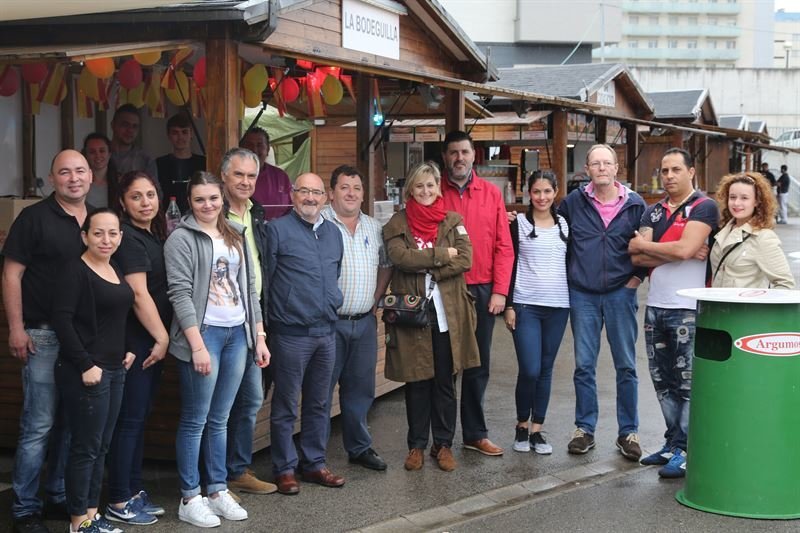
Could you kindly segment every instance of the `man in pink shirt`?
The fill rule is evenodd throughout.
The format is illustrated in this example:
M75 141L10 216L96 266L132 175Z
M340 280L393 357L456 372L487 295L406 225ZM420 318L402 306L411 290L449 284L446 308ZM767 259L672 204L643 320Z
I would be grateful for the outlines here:
M259 203L264 207L265 217L267 221L280 217L289 212L292 208L291 192L292 184L287 174L281 169L266 162L270 149L270 140L267 131L259 127L252 127L245 134L239 143L240 147L245 148L253 152L258 156L260 163L260 171L256 182L255 191L251 197L252 201Z

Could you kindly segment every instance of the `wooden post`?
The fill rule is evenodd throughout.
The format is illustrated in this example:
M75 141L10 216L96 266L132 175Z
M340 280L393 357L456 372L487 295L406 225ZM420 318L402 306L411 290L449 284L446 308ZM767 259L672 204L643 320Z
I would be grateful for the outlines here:
M21 121L22 139L22 193L23 197L36 195L37 191L36 183L35 152L35 118L32 113L26 113L25 110L30 108L29 102L30 96L28 91L22 91ZM47 172L49 175L49 168Z
M61 148L65 149L74 147L80 149L75 143L74 124L74 100L69 89L70 94L60 103L60 126ZM68 88L72 87L72 75L68 70L64 76L64 82Z
M676 130L678 129L672 131L671 140L671 146L674 147L684 149L683 132L682 130Z
M567 127L567 112L562 109L556 109L551 114L553 136L552 143L552 157L551 166L558 180L558 188L559 190L558 199L561 199L566 194L567 186L567 155L568 151L567 146L568 142Z
M223 155L229 149L237 146L240 134L239 121L239 72L238 43L228 37L227 28L223 35L210 38L206 41L206 53L208 69L207 100L207 141L206 145L207 169L214 174L218 173Z
M373 89L374 85L372 77L359 72L356 81L357 87L356 92L357 96L356 119L356 149L357 157L356 166L365 178L364 187L364 204L361 209L370 216L374 214L375 186L375 178L373 171L375 164L375 153L374 149L375 143L370 144L376 128L372 119L375 108L374 101L376 96Z
M446 89L445 92L445 134L455 130L464 131L465 127L465 113L464 92L460 90Z
M637 128L637 124L626 124L626 153L627 175L627 179L631 189L636 190L638 185L638 171L637 158L639 151L639 141Z
M595 142L598 144L605 144L607 141L607 118L603 117L596 116L594 117L595 123Z

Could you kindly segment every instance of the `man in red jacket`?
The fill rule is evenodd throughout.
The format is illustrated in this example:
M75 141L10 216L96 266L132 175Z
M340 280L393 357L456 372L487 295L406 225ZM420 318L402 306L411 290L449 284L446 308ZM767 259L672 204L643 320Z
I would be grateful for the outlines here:
M443 149L443 159L446 170L441 186L446 208L461 214L473 247L473 262L471 270L466 273L466 282L475 299L478 318L476 336L482 366L465 370L462 377L461 419L464 447L491 456L503 455L503 449L489 440L483 407L484 396L489 377L492 336L496 315L504 312L514 257L506 210L500 189L477 176L473 168L475 153L471 137L463 131L452 131L445 137Z

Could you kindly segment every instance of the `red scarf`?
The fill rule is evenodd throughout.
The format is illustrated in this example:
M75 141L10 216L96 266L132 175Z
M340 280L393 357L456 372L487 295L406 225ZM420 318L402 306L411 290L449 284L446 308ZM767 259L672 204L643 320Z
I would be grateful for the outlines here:
M421 239L423 243L435 243L438 233L438 225L446 216L447 212L444 206L443 198L440 196L430 206L424 206L420 204L412 197L406 202L406 215L408 224L412 234L416 239Z

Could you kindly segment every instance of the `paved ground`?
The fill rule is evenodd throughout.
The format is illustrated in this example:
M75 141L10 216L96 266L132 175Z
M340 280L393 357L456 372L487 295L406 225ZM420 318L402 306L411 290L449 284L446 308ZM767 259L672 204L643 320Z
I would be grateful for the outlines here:
M598 373L601 414L596 436L597 448L584 456L569 456L565 449L573 428L572 341L568 328L557 362L546 432L555 449L551 457L511 452L515 422L513 392L517 367L511 337L499 320L495 330L491 380L485 404L492 438L508 450L502 458L489 458L461 448L459 434L454 446L459 468L451 473L440 472L430 459L420 472L407 472L401 467L406 454L405 436L406 424L402 389L377 400L370 417L376 448L391 466L386 473L371 472L348 464L341 446L338 424L334 421L329 457L330 468L348 479L343 489L328 489L303 483L298 497L244 495L244 505L251 519L238 523L224 521L220 531L240 532L371 531L448 531L457 532L512 531L677 531L799 531L798 521L759 521L718 516L687 509L673 499L682 482L659 480L655 469L640 467L621 458L613 445L616 436L614 375L607 344L603 344ZM157 524L145 528L129 527L128 531L184 533L196 529L177 520L178 484L174 462L148 462L145 476L151 496L167 508L167 514ZM640 433L644 448L657 448L662 439L663 422L647 371L642 338L638 346ZM11 490L7 490L14 452L0 451L0 519L0 532L10 531ZM790 225L778 228L786 253L800 251L800 219L794 219ZM260 476L269 477L271 471L269 451L256 454L253 467ZM67 531L66 522L51 521L52 531ZM794 275L800 280L800 259L793 262ZM646 287L639 292L641 300L645 295Z

